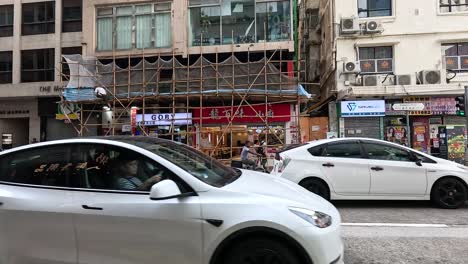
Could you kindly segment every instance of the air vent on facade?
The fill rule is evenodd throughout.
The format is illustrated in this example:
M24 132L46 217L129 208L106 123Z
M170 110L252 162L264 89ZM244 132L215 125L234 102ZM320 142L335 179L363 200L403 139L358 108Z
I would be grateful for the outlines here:
M411 85L412 83L412 75L397 75L396 78L396 85Z
M344 73L359 73L361 71L359 62L345 62L344 65Z
M382 28L380 23L376 21L370 21L366 23L366 33L370 33L370 34L374 33L378 33L382 32Z
M342 34L354 34L360 32L359 20L355 17L351 17L353 18L343 18L341 21L341 30Z
M376 75L364 75L363 78L363 86L378 86L378 76Z
M430 70L428 71L423 71L419 72L418 77L418 84L440 84L441 82L441 72L437 70Z

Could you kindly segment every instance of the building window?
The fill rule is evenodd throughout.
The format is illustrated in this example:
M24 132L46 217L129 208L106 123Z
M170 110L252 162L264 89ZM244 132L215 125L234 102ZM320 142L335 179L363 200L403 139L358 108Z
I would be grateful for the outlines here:
M359 17L364 18L371 17L375 17L392 16L392 0L358 0L358 9Z
M172 43L171 10L171 3L161 3L159 4L152 4L124 6L100 8L97 11L97 50L102 51L116 49L122 50L152 48L159 48L170 47Z
M3 84L8 83L12 83L12 51L6 51L4 52L0 52L0 83Z
M446 65L447 69L451 70L460 71L468 71L468 42L464 43L445 44L444 43L443 48L445 51L446 61Z
M23 7L22 35L48 34L55 32L55 2L52 1L48 2L42 2L26 4L23 4L22 9Z
M442 13L461 12L468 12L468 1L466 0L440 0L440 10Z
M235 43L235 44L244 43L286 41L291 39L292 24L291 19L291 6L290 1L240 0L210 0L206 1L196 0L190 0L189 21L189 42L191 46L228 44Z
M388 46L386 47L363 47L359 48L359 57L361 68L361 72L364 74L378 74L393 73L393 47Z
M63 81L67 81L70 80L70 70L69 66L66 62L66 60L62 57L61 75ZM65 48L62 48L62 55L69 55L82 54L82 47L69 47Z
M82 0L63 0L63 4L62 27L62 32L78 32L82 31Z
M13 36L13 27L14 9L13 5L2 5L4 6L0 6L0 37L6 37Z
M54 49L42 49L38 50L23 50L21 53L21 82L29 82L50 81L54 81Z

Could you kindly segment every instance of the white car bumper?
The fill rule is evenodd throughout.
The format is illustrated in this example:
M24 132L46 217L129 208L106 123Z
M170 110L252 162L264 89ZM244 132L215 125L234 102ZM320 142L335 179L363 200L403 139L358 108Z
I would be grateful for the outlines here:
M341 235L341 228L339 223L336 223L329 227L322 229L312 226L304 228L300 230L296 230L296 235L304 248L312 259L313 264L344 264L344 247Z

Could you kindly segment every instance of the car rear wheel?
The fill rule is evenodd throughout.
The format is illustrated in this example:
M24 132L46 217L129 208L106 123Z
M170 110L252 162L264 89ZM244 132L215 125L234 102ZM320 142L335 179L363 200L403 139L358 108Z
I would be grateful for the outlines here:
M226 264L299 264L301 263L298 257L294 253L294 251L285 244L279 241L266 238L255 238L241 241L225 254L221 263Z
M455 209L460 207L466 203L467 197L467 190L465 185L460 180L453 178L444 178L446 179L439 180L434 186L431 193L431 199L434 204L439 207L446 209Z
M307 179L302 181L299 185L311 192L312 192L318 195L327 200L330 200L330 191L326 183L318 179Z

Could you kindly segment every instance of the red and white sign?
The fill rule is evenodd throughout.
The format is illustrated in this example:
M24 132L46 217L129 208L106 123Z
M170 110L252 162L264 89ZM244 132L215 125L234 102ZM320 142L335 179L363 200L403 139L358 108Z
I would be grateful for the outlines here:
M269 123L287 122L290 121L290 104L272 104L265 107L265 105L256 105L252 106L248 105L242 105L240 108L238 104L231 107L203 107L202 111L202 115L200 115L200 110L196 108L193 112L194 123L200 123L200 116L202 116L202 124L228 124L233 116L233 111L235 114L232 122L238 124L251 123L263 123L267 118Z
M137 108L133 107L131 109L131 121L132 135L135 135L136 133L136 120L137 112Z

